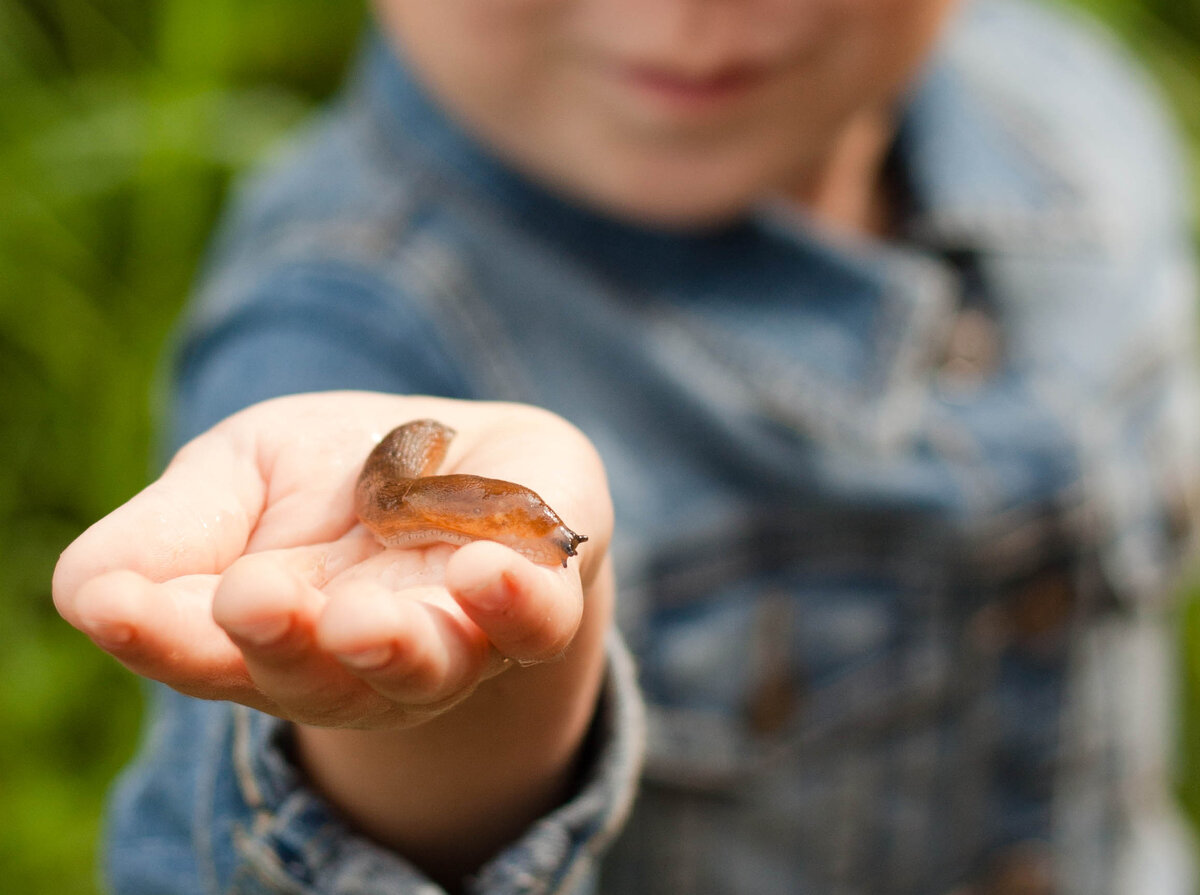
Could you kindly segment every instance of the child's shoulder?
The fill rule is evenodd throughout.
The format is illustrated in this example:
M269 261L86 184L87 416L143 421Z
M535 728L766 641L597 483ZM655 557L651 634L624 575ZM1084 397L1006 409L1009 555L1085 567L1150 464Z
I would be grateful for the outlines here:
M281 248L289 243L312 242L318 250L323 241L330 250L337 246L369 248L385 233L403 233L406 219L412 216L415 174L396 164L385 171L373 135L363 127L358 109L339 101L298 128L236 182L225 218L218 244L257 245L260 252L265 243Z
M1187 193L1177 131L1158 88L1134 57L1111 33L1079 11L1039 0L977 0L968 3L945 44L948 61L970 84L971 88L1026 144L1030 152L1053 160L1083 189L1096 211L1106 217L1121 215L1128 224L1157 222L1184 215Z
M975 0L967 3L960 18L953 24L947 51L959 67L1047 115L1068 114L1073 121L1099 116L1115 125L1141 124L1147 127L1160 118L1161 96L1130 51L1099 22L1079 10L1044 0Z
M231 321L310 317L341 328L358 327L374 313L377 331L420 329L427 344L429 309L419 278L402 262L414 256L414 245L429 256L441 248L420 235L428 232L425 191L416 187L422 174L388 153L362 119L362 108L342 97L298 126L235 182L210 246L182 332L186 341L197 342L223 331Z

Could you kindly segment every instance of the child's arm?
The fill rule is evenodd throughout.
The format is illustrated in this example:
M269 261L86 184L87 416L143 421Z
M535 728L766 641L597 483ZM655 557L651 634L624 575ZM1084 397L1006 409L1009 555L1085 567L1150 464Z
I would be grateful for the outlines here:
M64 553L55 574L54 595L61 614L131 669L191 695L246 704L295 722L300 762L314 783L362 832L395 849L450 887L568 794L574 761L593 712L604 663L603 642L612 609L613 585L606 557L612 513L600 461L584 437L554 416L531 408L358 393L303 395L260 404L237 414L182 448L161 479L88 530ZM467 472L515 481L535 489L587 542L566 568L539 566L494 543L384 551L353 517L352 494L356 474L373 441L396 424L419 417L436 417L459 431L442 471Z

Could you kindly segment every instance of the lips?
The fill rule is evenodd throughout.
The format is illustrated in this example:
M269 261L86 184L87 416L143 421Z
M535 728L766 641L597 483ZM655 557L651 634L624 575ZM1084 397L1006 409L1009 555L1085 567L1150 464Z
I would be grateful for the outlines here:
M705 112L731 105L749 95L768 80L769 69L765 66L745 65L730 65L700 73L693 73L662 66L638 64L629 64L620 69L621 80L639 95L670 110L680 112Z

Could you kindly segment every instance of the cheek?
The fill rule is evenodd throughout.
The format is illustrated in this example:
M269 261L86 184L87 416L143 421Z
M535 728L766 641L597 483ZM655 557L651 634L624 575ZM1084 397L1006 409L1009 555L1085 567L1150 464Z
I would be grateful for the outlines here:
M376 0L375 8L383 28L417 65L418 70L434 81L485 89L517 77L524 68L536 63L553 43L571 4L563 0L382 0Z
M890 101L901 91L932 49L957 0L845 0L844 12L854 20L852 27L858 39L846 43L856 48L856 59L851 63L856 70L847 73L863 91L877 93L879 98Z
M882 45L892 45L892 56L921 57L935 41L943 26L957 4L957 0L849 0L859 8L869 27L873 27L877 41Z

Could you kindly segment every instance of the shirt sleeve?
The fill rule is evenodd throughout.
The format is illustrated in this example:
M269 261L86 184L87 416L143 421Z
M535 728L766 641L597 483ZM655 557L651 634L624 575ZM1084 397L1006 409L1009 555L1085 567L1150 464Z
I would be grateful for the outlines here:
M1104 576L1121 604L1159 610L1177 595L1181 569L1195 554L1200 491L1200 384L1197 344L1197 278L1190 229L1180 215L1132 250L1122 284L1126 296L1110 310L1098 297L1090 319L1106 321L1083 330L1077 341L1093 341L1083 350L1098 358L1095 363L1105 374L1096 378L1092 401L1082 400L1076 407L1090 489L1098 499L1097 533Z
M106 825L105 876L110 891L127 895L196 895L219 892L234 895L356 895L378 891L398 895L440 895L444 891L402 856L356 833L306 782L291 757L290 725L283 721L241 706L192 699L156 685L146 743L114 789ZM471 895L571 895L591 891L597 862L622 825L633 800L643 747L642 707L631 660L618 635L612 635L607 646L608 667L576 789L565 803L539 820L480 869L464 888Z
M461 398L476 397L430 317L383 278L350 265L330 261L296 262L254 278L245 297L231 302L221 290L201 299L184 330L176 351L171 404L170 446L174 448L235 412L254 403L281 395L337 389L369 390L398 394L427 394Z
M290 725L280 720L231 703L201 701L155 686L143 748L115 786L107 815L104 866L110 890L129 895L215 893L434 893L442 891L405 858L355 833L307 783L290 757ZM473 397L432 321L380 279L351 265L296 263L262 274L238 301L199 302L178 345L170 442L174 447L248 404L289 393L346 388ZM638 774L642 734L640 699L626 650L615 634L608 647L607 677L575 794L482 868L468 886L472 893L568 893L585 890L596 860L628 811Z
M443 892L400 855L380 847L349 829L329 806L307 788L288 756L286 724L241 707L233 708L229 747L233 755L239 834L229 840L237 859L232 868L231 891L238 893L294 892L345 893L384 891L399 893L437 893ZM640 750L640 710L630 660L616 637L609 642L609 668L591 733L595 746L573 798L534 824L485 866L466 885L466 891L478 895L537 893L564 895L590 890L597 858L623 822L631 801Z

